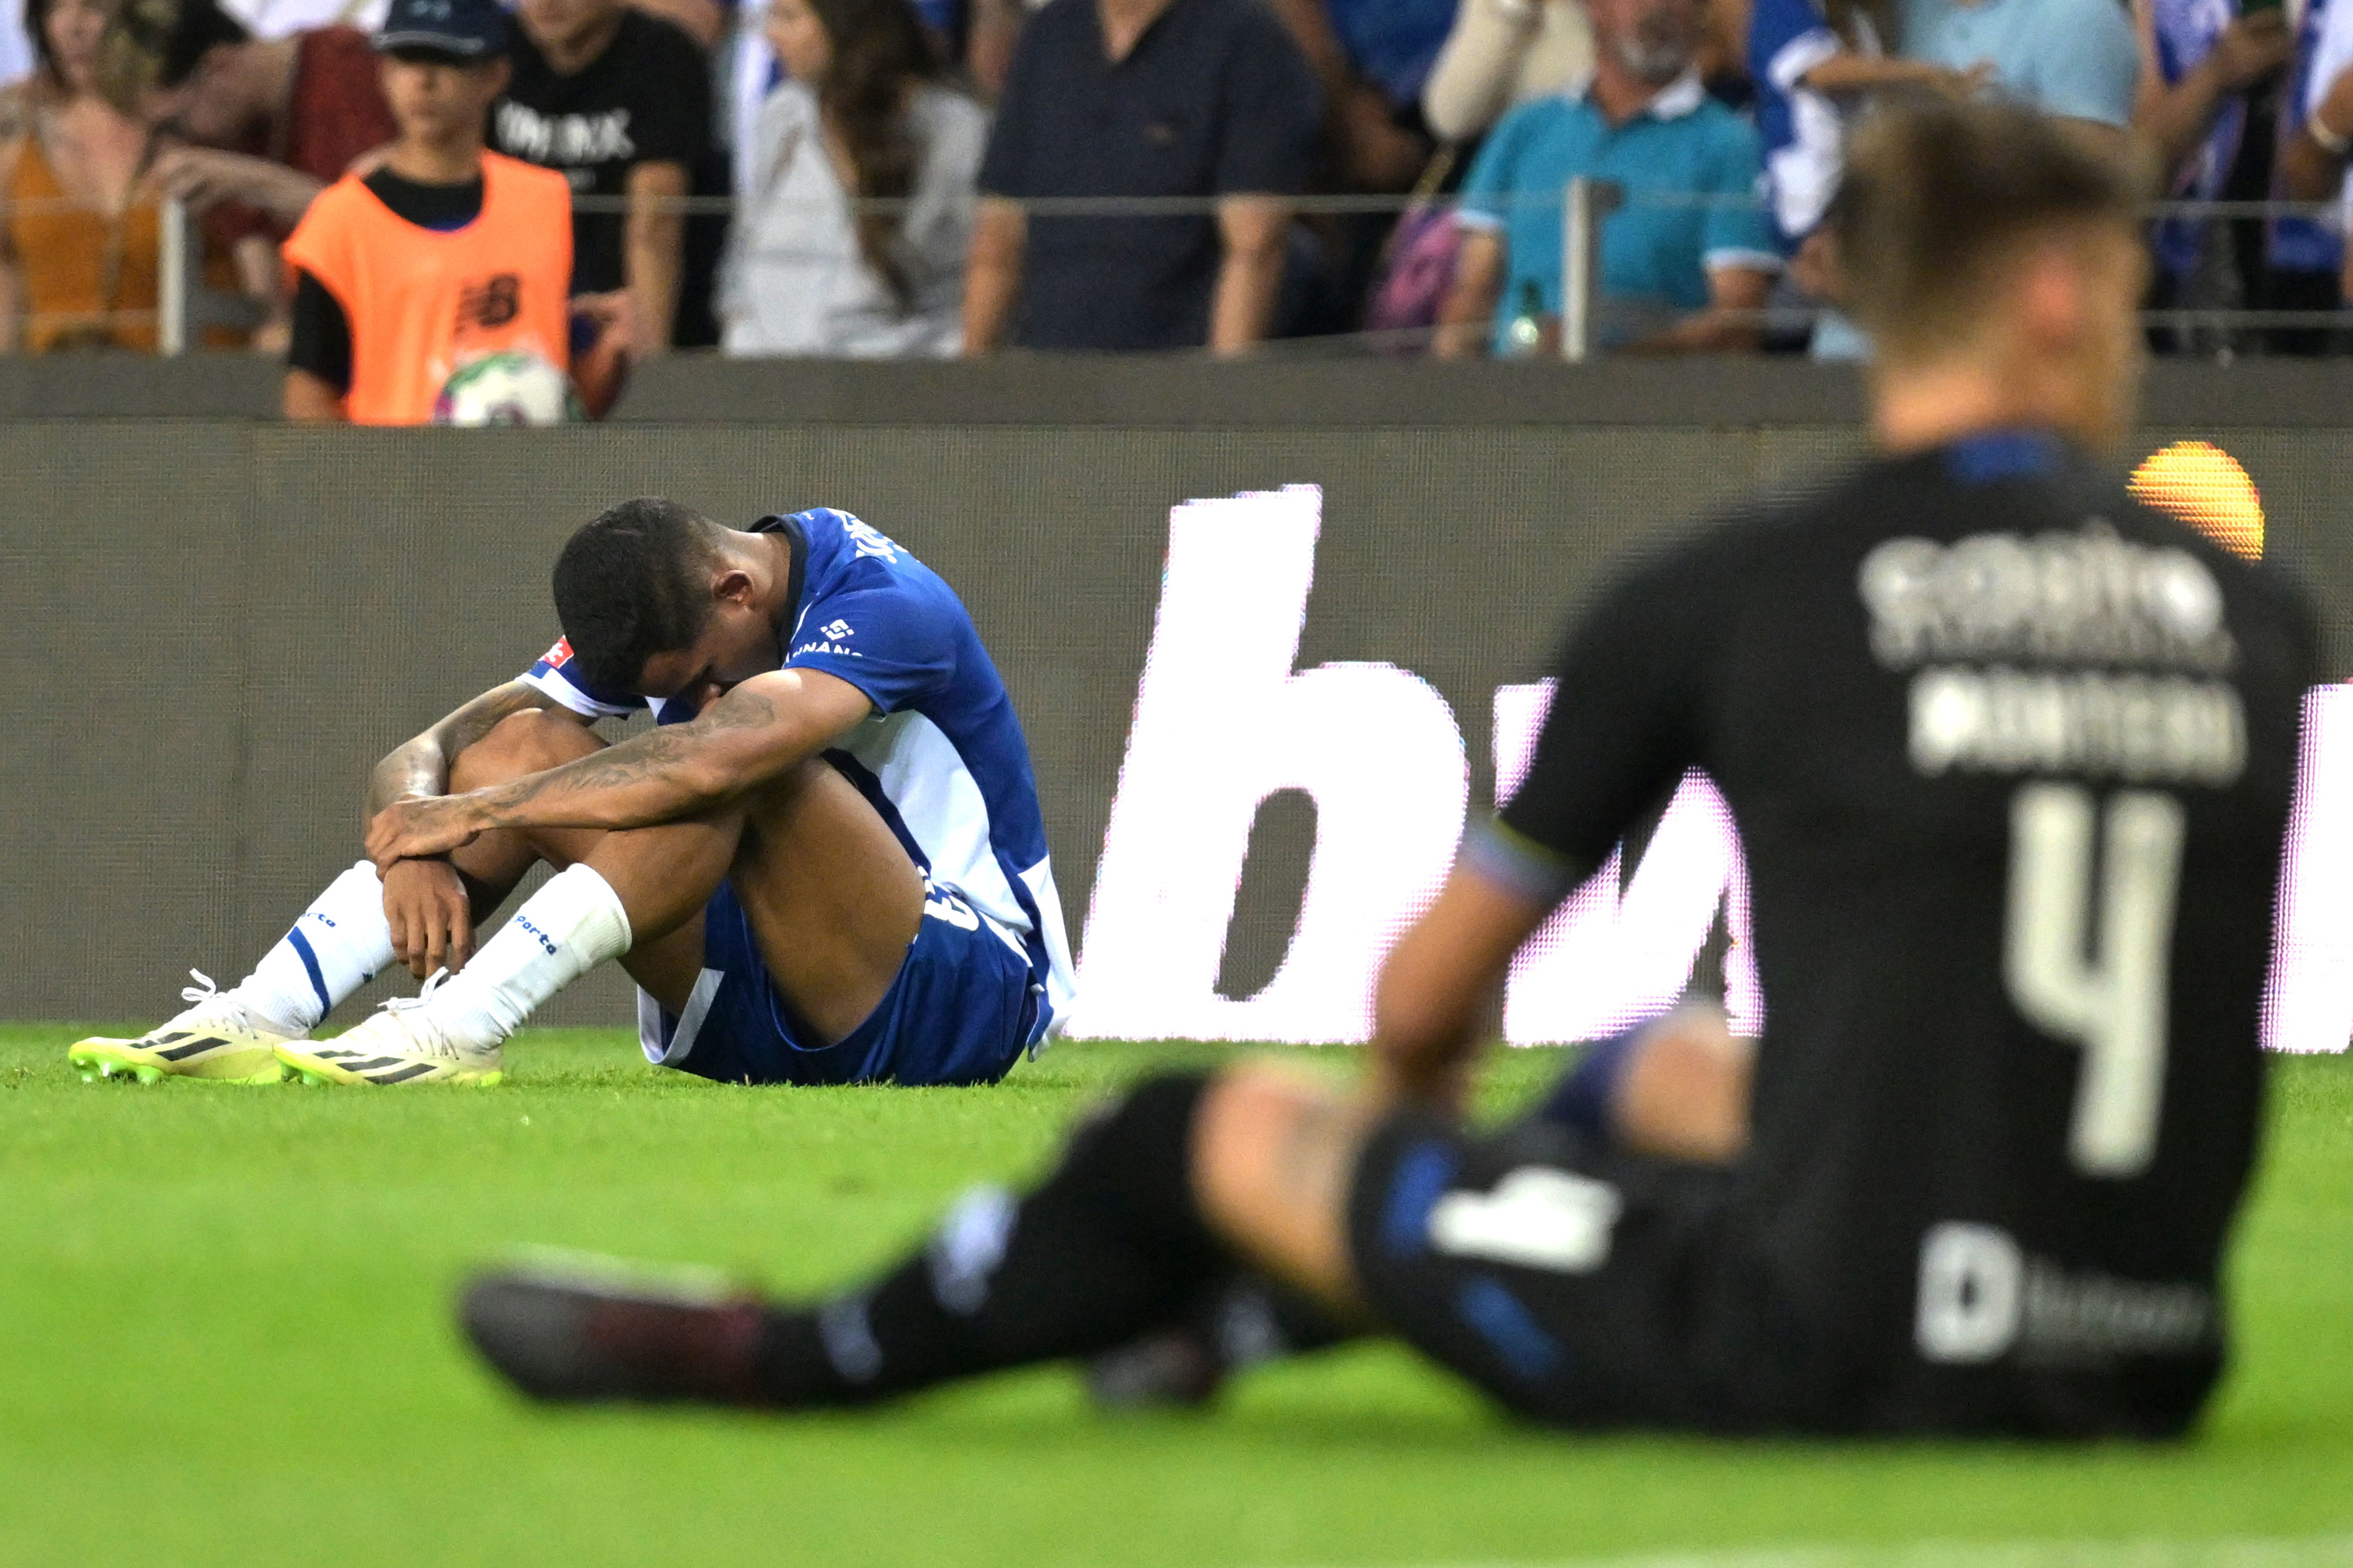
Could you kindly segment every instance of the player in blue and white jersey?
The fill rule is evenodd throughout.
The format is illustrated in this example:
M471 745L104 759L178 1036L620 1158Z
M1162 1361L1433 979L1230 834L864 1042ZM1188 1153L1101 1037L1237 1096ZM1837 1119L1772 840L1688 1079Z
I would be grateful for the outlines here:
M999 676L954 590L901 546L848 512L817 509L731 531L667 500L640 499L613 508L575 532L556 564L554 592L565 637L516 680L482 695L383 761L369 797L368 859L343 875L250 977L139 1042L84 1042L94 1066L191 1071L156 1048L161 1037L269 1047L275 1062L311 1081L382 1084L496 1080L504 1040L537 1005L601 961L617 958L639 984L641 1043L655 1063L734 1083L992 1082L1059 1028L1075 992L1027 744ZM303 1038L332 1005L396 956L420 975L458 971L328 1044ZM543 860L559 872L470 956L471 928ZM590 726L649 708L658 727L610 746ZM134 1051L110 1063L98 1044Z
M1752 0L1747 41L1749 77L1756 89L1755 118L1763 153L1763 195L1793 282L1817 288L1831 268L1825 242L1817 236L1842 174L1848 120L1876 92L1927 88L1966 96L1978 87L1983 74L1956 72L1928 62L1892 58L1885 51L1895 34L1890 6L1880 0ZM1818 357L1845 358L1868 349L1847 322L1827 314L1814 342Z

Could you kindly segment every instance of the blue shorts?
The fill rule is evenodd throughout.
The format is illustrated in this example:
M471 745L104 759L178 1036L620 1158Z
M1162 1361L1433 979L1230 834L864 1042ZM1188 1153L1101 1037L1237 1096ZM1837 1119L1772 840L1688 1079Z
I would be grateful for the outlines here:
M733 884L723 882L704 910L704 966L683 1015L672 1015L639 994L640 1034L647 1057L657 1064L729 1083L821 1085L890 1082L910 1086L991 1084L1007 1074L1028 1045L1041 999L1026 957L951 890L929 888L923 917L898 975L874 1012L842 1041L825 1046L778 994Z

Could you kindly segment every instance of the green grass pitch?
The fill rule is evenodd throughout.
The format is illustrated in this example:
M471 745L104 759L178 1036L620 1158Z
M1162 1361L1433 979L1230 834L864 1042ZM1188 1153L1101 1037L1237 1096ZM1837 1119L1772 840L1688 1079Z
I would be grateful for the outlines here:
M1212 1416L1095 1417L1065 1371L1018 1375L866 1416L783 1420L717 1413L536 1413L491 1384L453 1339L448 1294L468 1264L527 1242L730 1266L787 1291L831 1283L902 1247L962 1184L1034 1170L1074 1106L1153 1061L1207 1050L1064 1046L988 1091L742 1090L652 1073L617 1031L526 1035L502 1089L383 1091L80 1084L62 1059L72 1026L0 1026L0 1564L198 1565L980 1564L1005 1568L1611 1563L2010 1568L2353 1563L2353 1059L2281 1063L2269 1165L2236 1258L2242 1357L2200 1442L2168 1449L1726 1443L1652 1437L1562 1439L1513 1427L1395 1348L1367 1347L1258 1374ZM1553 1053L1505 1053L1488 1090L1497 1106L1526 1094L1559 1064Z

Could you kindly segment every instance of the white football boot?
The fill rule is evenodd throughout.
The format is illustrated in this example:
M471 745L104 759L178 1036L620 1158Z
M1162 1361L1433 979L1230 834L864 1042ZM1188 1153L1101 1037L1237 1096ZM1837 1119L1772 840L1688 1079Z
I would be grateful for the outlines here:
M305 1084L369 1085L383 1086L435 1083L493 1086L502 1080L502 1051L496 1045L484 1051L444 1037L423 1014L422 1005L447 973L442 971L428 981L417 998L388 1000L377 1013L331 1041L289 1040L276 1046L276 1060Z
M278 1026L261 1018L197 970L189 973L198 984L183 989L182 997L192 1005L148 1034L135 1038L88 1037L69 1047L69 1062L88 1082L114 1078L151 1084L169 1076L248 1083L278 1083L285 1075L274 1051L290 1037Z

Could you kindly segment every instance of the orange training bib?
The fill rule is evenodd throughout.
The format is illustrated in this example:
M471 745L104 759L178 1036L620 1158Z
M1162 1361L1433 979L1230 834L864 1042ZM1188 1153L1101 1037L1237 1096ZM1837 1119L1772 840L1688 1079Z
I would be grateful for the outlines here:
M485 152L483 210L470 224L448 233L428 229L395 216L359 177L347 175L317 197L283 249L287 261L310 272L343 305L352 336L352 383L345 399L348 416L356 424L412 425L430 422L441 387L458 367L486 353L522 350L569 370L568 292L572 262L570 190L564 175Z

